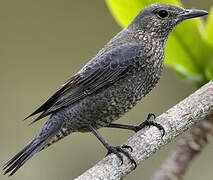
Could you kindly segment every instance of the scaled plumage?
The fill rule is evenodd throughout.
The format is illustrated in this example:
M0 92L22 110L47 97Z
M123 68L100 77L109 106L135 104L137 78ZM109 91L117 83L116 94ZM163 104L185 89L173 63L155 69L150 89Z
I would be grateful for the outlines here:
M165 45L169 35L176 25L186 19L206 15L207 11L197 10L186 10L180 7L174 5L162 3L157 3L146 7L139 13L129 26L124 29L119 33L92 59L76 74L40 107L26 118L41 113L33 122L39 120L48 115L51 115L41 130L32 140L28 145L3 166L4 173L12 175L28 160L36 153L71 133L76 131L85 132L92 131L108 150L109 153L115 153L122 161L122 158L118 152L123 153L136 165L133 158L122 148L131 148L127 146L118 147L114 147L110 145L98 134L97 129L101 127L116 127L116 125L111 123L119 118L130 109L149 92L155 86L159 79L163 68ZM117 127L123 127L136 131L145 126L143 125L137 126L117 125Z

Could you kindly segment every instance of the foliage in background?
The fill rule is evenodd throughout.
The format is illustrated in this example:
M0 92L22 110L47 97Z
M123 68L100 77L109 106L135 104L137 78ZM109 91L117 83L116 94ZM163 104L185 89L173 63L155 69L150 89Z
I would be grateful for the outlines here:
M173 67L181 78L188 81L192 82L199 86L203 85L213 78L213 8L212 8L206 24L204 25L203 21L199 18L187 20L179 25L178 26L169 37L166 49L165 64L168 66ZM138 14L141 9L150 4L160 2L157 0L106 0L108 6L117 21L122 27L126 27L134 18ZM182 6L178 0L161 0L161 2L169 3L178 5Z

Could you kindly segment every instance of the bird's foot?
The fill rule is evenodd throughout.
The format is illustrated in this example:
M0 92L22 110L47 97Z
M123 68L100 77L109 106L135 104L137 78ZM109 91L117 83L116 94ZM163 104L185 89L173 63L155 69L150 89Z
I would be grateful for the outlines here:
M121 154L120 153L124 154L130 161L134 166L134 169L136 169L137 165L134 159L133 158L126 149L130 149L131 153L133 150L134 149L130 146L123 144L125 145L119 146L113 146L109 145L107 148L108 152L106 155L107 156L112 153L113 153L120 159L121 163L122 166L123 162L123 158Z
M160 124L150 120L152 116L153 118L154 116L154 120L156 117L154 113L149 113L146 120L139 125L137 126L135 126L134 131L137 132L142 129L146 127L146 126L151 127L149 126L153 126L157 127L161 132L162 130L162 138L165 134L165 130L164 127Z

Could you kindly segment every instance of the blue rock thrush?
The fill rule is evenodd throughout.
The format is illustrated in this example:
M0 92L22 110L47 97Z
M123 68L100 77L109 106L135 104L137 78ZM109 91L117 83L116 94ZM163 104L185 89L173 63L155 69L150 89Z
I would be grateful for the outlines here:
M120 146L113 146L107 143L99 133L97 129L101 127L107 127L129 129L136 132L147 125L153 125L158 127L164 134L164 130L161 125L149 120L153 114L149 114L146 121L137 126L125 125L112 123L132 108L155 86L159 79L163 68L164 55L166 42L169 35L176 25L186 19L198 17L209 13L202 10L187 10L181 7L164 3L156 3L148 6L141 10L129 26L124 29L113 38L99 51L97 55L93 58L77 73L69 80L40 107L27 118L39 113L41 113L33 122L39 120L48 115L51 115L48 120L38 134L17 154L3 166L4 174L10 173L12 175L35 154L43 149L73 132L92 132L102 143L108 149L108 154L115 153L122 162L124 162L120 153L123 153L136 167L136 163L126 149L127 148L133 150L132 147L126 145Z

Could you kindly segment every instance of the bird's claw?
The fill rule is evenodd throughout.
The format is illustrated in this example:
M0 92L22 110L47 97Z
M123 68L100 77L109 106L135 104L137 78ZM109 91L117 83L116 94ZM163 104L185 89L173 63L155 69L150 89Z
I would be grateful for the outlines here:
M120 147L123 148L130 149L131 153L133 150L133 148L132 147L125 144Z
M161 132L162 130L162 138L165 134L165 130L164 127L160 124L150 120L152 116L155 120L156 117L154 113L149 113L145 121L140 124L139 126L135 126L135 132L137 132L142 129L146 127L146 126L151 127L149 126L153 126L157 127Z
M131 155L130 155L128 151L124 150L126 149L130 149L131 153L133 150L133 148L132 147L125 144L121 146L111 146L111 145L106 149L108 149L108 153L105 155L107 156L112 153L113 153L120 159L121 163L120 165L124 164L123 163L123 158L121 154L120 153L124 154L130 161L134 166L134 169L136 169L137 165L135 161Z

